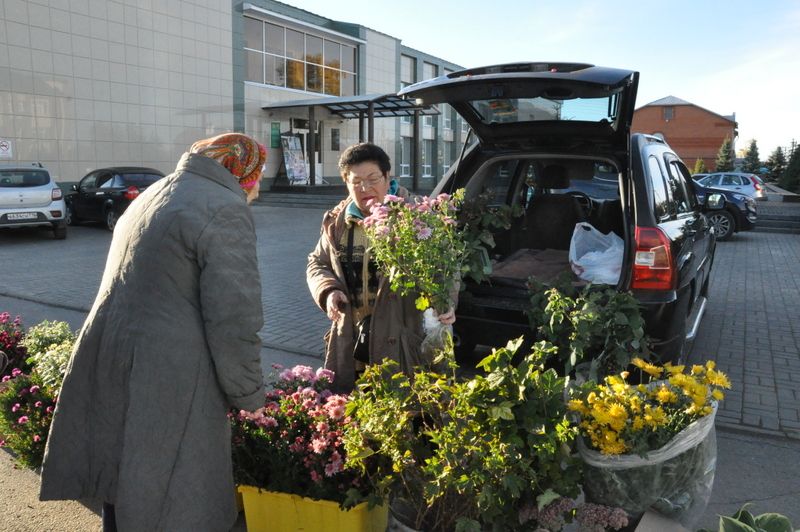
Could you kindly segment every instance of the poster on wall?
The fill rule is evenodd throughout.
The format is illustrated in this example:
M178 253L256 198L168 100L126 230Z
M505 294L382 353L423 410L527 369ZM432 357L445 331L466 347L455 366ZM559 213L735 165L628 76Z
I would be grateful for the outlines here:
M290 184L308 183L308 175L306 159L302 147L299 136L282 136L281 139L285 166L288 180Z
M13 159L13 148L12 141L6 139L0 138L0 159Z

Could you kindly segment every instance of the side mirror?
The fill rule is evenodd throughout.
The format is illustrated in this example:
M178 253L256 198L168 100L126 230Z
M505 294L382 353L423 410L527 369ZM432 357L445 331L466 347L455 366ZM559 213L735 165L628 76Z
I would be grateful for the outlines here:
M723 195L718 193L714 193L708 195L705 202L706 208L714 210L722 209L725 204L725 199Z
M78 185L76 184L74 184L70 187L72 191L78 191Z

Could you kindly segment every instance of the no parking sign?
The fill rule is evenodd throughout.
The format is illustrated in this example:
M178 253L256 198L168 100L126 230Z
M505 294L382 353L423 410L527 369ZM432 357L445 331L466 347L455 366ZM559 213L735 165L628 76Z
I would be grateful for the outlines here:
M13 159L13 153L12 144L11 140L4 139L0 139L0 159Z

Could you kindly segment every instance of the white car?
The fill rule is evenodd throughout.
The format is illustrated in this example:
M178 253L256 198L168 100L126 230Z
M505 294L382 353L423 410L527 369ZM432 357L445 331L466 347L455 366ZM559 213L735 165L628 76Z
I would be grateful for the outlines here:
M705 176L695 180L703 186L707 187L722 188L740 193L758 199L766 198L766 190L760 178L754 174L738 172L717 172L705 175Z
M66 208L62 191L52 179L48 171L38 164L32 165L0 165L0 229L10 228L42 226L52 228L54 239L65 239L67 232L65 218Z

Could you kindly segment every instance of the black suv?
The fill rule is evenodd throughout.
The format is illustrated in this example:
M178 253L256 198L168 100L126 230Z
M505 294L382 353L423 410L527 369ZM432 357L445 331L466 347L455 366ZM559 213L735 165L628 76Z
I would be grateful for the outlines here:
M492 251L493 273L489 283L468 283L460 296L454 333L462 351L477 344L502 345L510 338L531 333L524 311L529 303L524 281L530 276L545 280L555 273L573 270L568 255L575 225L585 221L604 234L615 234L622 240L616 260L616 289L633 293L642 305L647 334L654 340L654 349L662 360L681 359L686 341L694 336L704 310L715 247L715 236L697 199L690 173L675 152L659 137L630 133L638 81L638 72L579 64L549 63L523 63L469 69L408 86L398 94L430 104L449 104L468 122L477 138L433 190L433 195L465 187L467 199L488 193L491 204L520 206L525 212L510 228L494 234L496 245ZM575 284L587 282L575 276Z
M707 217L714 229L718 241L729 240L736 232L752 230L756 226L757 216L757 202L753 197L731 190L713 187L706 187L694 180L694 186L699 202L705 203L706 198L713 193L722 197L722 204L720 208L708 212Z
M140 167L111 167L94 170L82 178L78 184L72 186L72 192L66 196L67 216L67 224L74 225L83 221L95 221L104 222L108 230L113 231L119 218L134 199L151 184L164 177L163 173L156 169Z

